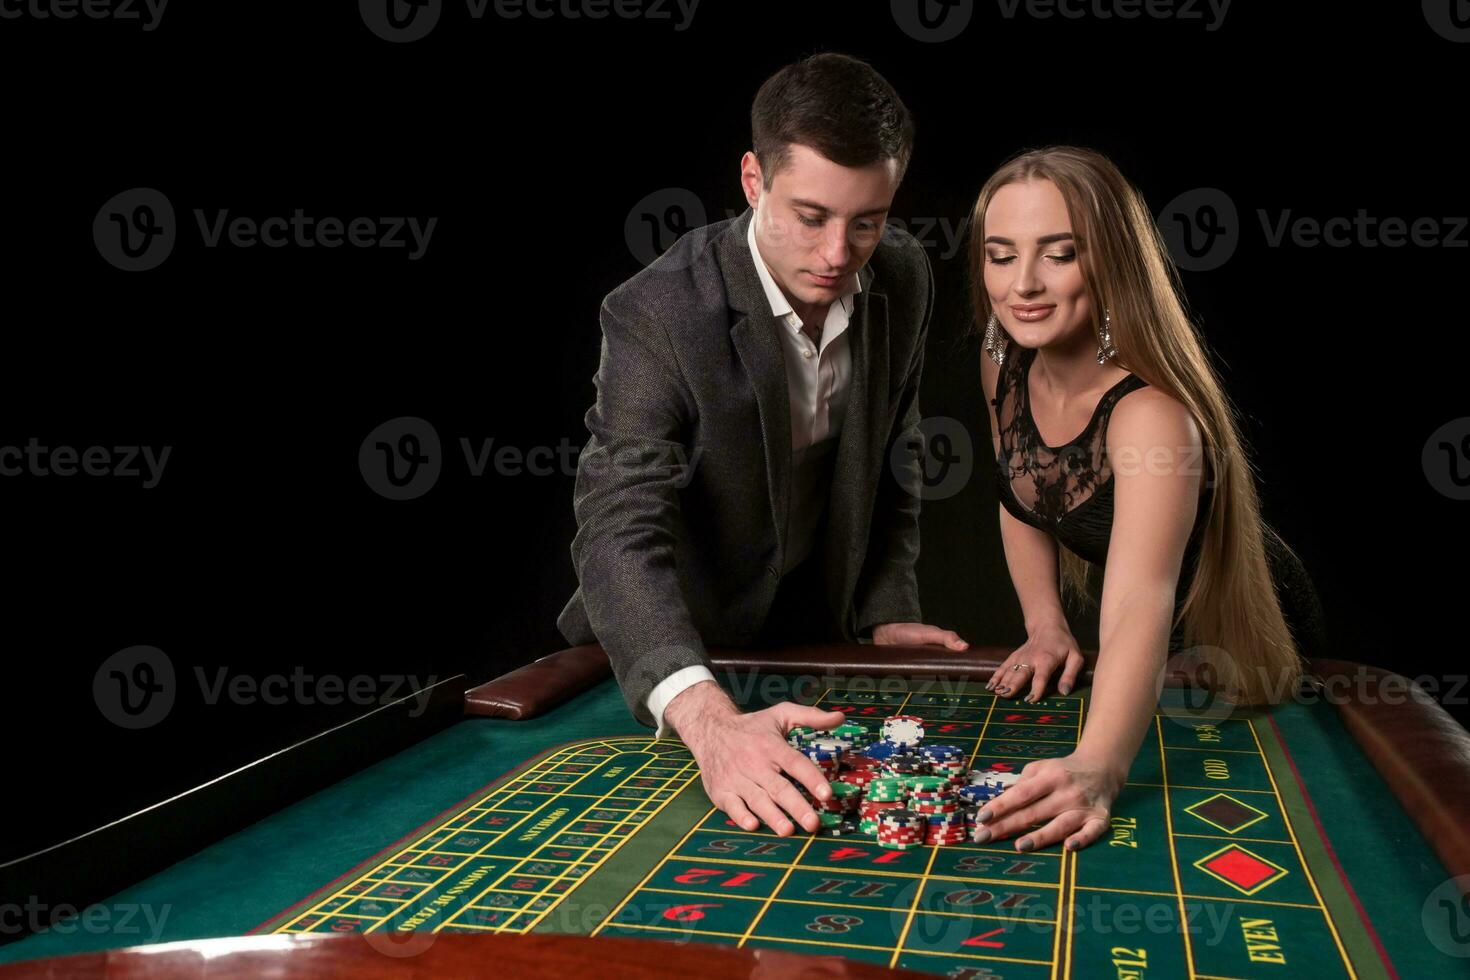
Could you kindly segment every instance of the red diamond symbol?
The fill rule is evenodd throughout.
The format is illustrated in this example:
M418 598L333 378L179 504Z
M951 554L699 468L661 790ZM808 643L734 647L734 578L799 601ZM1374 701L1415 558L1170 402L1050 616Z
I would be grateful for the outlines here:
M1236 845L1231 845L1196 862L1196 866L1247 894L1251 894L1286 875L1286 870Z

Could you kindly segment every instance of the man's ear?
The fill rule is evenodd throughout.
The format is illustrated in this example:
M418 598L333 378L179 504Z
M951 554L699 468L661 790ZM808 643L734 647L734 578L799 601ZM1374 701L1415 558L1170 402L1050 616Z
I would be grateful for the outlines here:
M741 178L742 190L749 206L753 208L757 208L760 195L763 190L763 177L758 159L753 151L748 150L743 156L741 162Z

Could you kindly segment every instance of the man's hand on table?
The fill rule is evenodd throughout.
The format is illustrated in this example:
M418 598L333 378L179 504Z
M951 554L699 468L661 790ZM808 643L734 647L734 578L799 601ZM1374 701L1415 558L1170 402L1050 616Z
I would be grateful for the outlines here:
M939 645L954 650L965 650L970 645L953 631L921 623L902 622L876 625L871 632L874 645Z
M703 680L679 693L665 708L664 717L692 751L700 770L703 786L712 803L743 829L755 832L762 821L782 837L794 832L793 820L810 833L819 829L819 817L787 775L806 788L816 800L829 799L831 791L823 771L785 741L789 729L800 724L824 730L842 723L845 715L785 701L759 711L742 713L716 682Z

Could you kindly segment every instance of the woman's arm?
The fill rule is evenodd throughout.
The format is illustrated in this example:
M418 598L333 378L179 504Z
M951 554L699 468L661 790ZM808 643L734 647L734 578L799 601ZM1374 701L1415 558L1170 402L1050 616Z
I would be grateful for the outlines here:
M1100 610L1098 662L1095 666L1087 725L1078 743L1077 754L1094 758L1121 776L1127 772L1152 721L1163 676L1183 555L1196 516L1201 475L1190 460L1198 460L1201 437L1193 418L1181 403L1154 388L1142 388L1120 399L1112 413L1106 443L1113 472L1115 504Z
M1198 504L1199 472L1186 461L1197 459L1200 437L1194 421L1180 402L1146 387L1119 399L1110 420L1107 444L1115 481L1115 508L1101 605L1100 650L1094 676L1086 726L1072 754L1028 763L1017 782L981 810L978 818L988 826L976 836L981 843L1019 833L1016 850L1027 851L1061 841L1072 851L1098 840L1108 830L1111 808L1124 783L1130 765L1153 720L1167 652L1175 592L1185 548Z
M989 689L1009 685L1002 694L1028 688L1027 701L1036 701L1042 696L1047 682L1058 665L1065 665L1058 685L1062 693L1069 693L1084 663L1064 613L1059 591L1057 545L1052 535L1018 520L1001 503L998 507L1002 543L1008 571L1022 609L1028 641L998 666L987 685ZM982 380L988 407L996 389L999 369L988 357L982 356ZM994 455L999 456L1000 442L996 414L992 406L988 412ZM1011 665L1026 662L1032 669L1028 672L1015 672L1016 681L1011 680Z
M1060 597L1058 582L1058 556L1056 543L1052 536L1015 518L1002 503L999 507L1001 535L1007 567L1022 610L1028 635L1032 635L1048 625L1068 628Z

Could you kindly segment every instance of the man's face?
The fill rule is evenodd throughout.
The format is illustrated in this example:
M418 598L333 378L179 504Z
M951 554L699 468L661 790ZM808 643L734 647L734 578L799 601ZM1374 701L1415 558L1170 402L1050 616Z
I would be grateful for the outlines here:
M757 246L775 281L798 312L827 306L847 287L847 278L865 265L880 241L889 209L898 185L897 162L891 159L863 168L850 168L834 163L802 144L792 144L788 164L776 174L768 191L763 188L759 164L753 152L747 152L742 161L742 183L749 203L753 209Z

